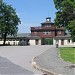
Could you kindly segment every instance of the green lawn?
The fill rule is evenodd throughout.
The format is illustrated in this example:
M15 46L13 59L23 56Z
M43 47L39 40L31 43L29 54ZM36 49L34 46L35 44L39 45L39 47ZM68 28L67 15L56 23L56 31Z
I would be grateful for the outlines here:
M65 61L69 61L70 62L75 63L75 48L63 47L65 48L60 48L60 54L61 58Z

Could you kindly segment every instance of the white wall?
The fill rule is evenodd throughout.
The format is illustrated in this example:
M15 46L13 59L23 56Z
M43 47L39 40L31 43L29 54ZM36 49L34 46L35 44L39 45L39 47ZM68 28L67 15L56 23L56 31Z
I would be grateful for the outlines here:
M64 45L66 46L70 45L69 46L75 45L75 42L72 42L71 38L69 43L68 40L69 39L64 39ZM53 45L56 45L56 39L53 39ZM61 46L61 39L58 40L58 45Z
M0 44L3 44L3 41L0 41Z
M39 39L39 44L37 45L41 45L41 39Z
M16 44L17 46L19 41L14 40L16 41L8 41L10 40L6 41L6 44L10 43L12 46L15 42L15 46ZM0 41L0 44L3 44L3 41Z
M53 39L53 45L56 45L57 42L59 46L60 44L61 46L61 40L59 39L60 40Z
M75 45L75 42L71 42L73 41L71 39L69 43L67 39L65 40L64 41L64 45Z
M56 41L53 37L53 45L56 45Z
M59 43L60 46L61 44L61 38L58 43Z
M6 41L6 44L10 43L12 46L15 42L15 45L18 45L19 41L14 40L16 41L10 40L12 41L7 40L9 41ZM29 40L30 45L36 45L36 42L34 38L33 40ZM41 45L41 40L38 40L38 45ZM3 44L3 41L0 41L0 44Z
M36 40L35 39L33 40L29 40L30 45L36 45ZM38 40L38 45L41 45L41 40Z
M35 45L35 40L29 40L30 45Z

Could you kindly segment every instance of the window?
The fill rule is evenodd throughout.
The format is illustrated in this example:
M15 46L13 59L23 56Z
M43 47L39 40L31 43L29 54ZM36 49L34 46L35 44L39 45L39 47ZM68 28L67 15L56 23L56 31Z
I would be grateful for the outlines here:
M13 45L15 45L15 42L13 42Z
M11 39L14 41L15 41L15 39Z
M51 35L51 31L48 31L48 34Z
M37 38L35 41L36 45L40 44L39 43L39 40Z
M37 34L37 32L34 32L34 34Z
M45 27L51 27L51 25L45 25Z
M43 33L46 34L47 34L45 30Z
M58 34L61 34L61 31L58 31Z
M61 39L61 45L64 45L64 39Z
M46 35L51 35L51 31L44 31L43 33Z
M48 26L51 27L51 25Z

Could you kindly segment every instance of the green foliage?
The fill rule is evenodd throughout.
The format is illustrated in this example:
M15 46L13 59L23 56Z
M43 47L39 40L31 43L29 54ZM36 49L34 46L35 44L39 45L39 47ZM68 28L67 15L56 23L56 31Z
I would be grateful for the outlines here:
M75 36L75 32L74 34L75 30L74 27L75 29L75 22L72 21L75 21L75 0L54 0L55 8L57 9L55 21L55 25L57 25L57 27L62 26L71 31L71 35L72 37ZM68 24L69 24L69 25L68 26ZM73 31L73 32L72 33L72 31Z
M44 40L45 44L52 45L53 45L53 38L45 38Z
M68 26L69 28L68 29L70 30L71 34L71 36L74 42L75 42L75 20L71 21L69 21Z
M73 14L74 10L75 6L74 8L75 3L74 5L74 0L54 0L55 6L58 11L56 12L56 16L55 21L56 25L60 25L67 26L69 21L73 20L74 18L74 12Z
M74 63L75 63L75 48L69 48L65 47L67 48L63 47L65 48L60 48L60 53L61 57L64 61L68 61Z
M6 36L10 34L11 35L15 35L13 34L17 33L18 29L18 27L17 27L20 22L20 20L17 15L15 9L12 9L14 8L10 5L8 5L1 0L0 1L0 33L4 39L5 40L6 40Z

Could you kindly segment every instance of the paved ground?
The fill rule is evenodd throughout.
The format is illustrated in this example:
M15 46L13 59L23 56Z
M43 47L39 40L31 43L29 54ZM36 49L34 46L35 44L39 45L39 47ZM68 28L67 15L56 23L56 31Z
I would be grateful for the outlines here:
M6 58L2 57L0 57L0 74L3 75L19 75L23 74L21 75L26 74L32 74L34 73L21 67L20 66L13 63Z
M48 50L44 52L40 55L35 58L34 60L37 64L38 66L44 70L44 69L50 71L48 72L55 73L50 75L75 75L75 64L68 63L61 60L60 61L59 54L58 48L57 50L54 46L50 46L52 47ZM71 67L74 66L74 68Z
M32 67L31 63L33 58L38 55L51 48L50 46L21 46L23 47L19 46L13 46L15 47L11 46L7 46L7 47L0 46L0 75L32 75L36 74L40 75L43 74L42 72L37 70Z
M58 57L59 52L58 54L58 49L57 49L53 46L45 45L41 45L43 46L24 46L26 47L22 46L23 47L19 46L16 46L12 47L14 46L10 46L4 47L0 46L0 74L3 75L32 75L36 74L39 75L43 74L42 72L37 70L33 68L31 64L32 60L35 56L37 56L35 60L38 65L39 63L39 66L43 69L45 69L51 72L56 73L55 75L75 75L75 69L70 67L70 66L74 64L63 62L65 61L60 60L59 55Z

